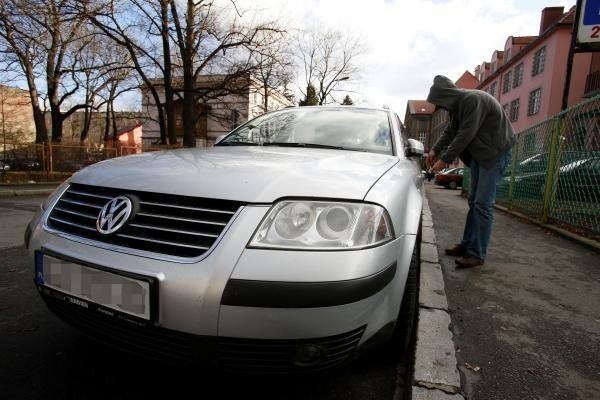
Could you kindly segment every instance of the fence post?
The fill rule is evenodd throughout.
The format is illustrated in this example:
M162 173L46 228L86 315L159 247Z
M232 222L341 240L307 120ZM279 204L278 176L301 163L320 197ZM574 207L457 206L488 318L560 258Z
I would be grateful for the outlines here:
M518 140L515 146L514 145L515 149L512 154L511 167L511 172L508 193L508 208L510 209L514 208L512 203L513 199L513 194L515 178L515 173L519 150L519 143Z
M53 156L52 143L50 140L48 143L48 153L49 173L53 173Z
M547 223L551 210L553 202L555 184L558 173L558 169L560 156L559 145L559 140L561 129L561 114L560 114L553 118L550 147L549 159L544 192L542 215L541 222Z

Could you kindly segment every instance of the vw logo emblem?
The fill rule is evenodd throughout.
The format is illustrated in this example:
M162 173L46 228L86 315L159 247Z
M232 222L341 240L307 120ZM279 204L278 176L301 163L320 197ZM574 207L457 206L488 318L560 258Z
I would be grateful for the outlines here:
M106 235L112 234L120 229L130 219L133 209L131 200L125 196L118 196L109 201L101 210L96 221L96 228L99 233Z

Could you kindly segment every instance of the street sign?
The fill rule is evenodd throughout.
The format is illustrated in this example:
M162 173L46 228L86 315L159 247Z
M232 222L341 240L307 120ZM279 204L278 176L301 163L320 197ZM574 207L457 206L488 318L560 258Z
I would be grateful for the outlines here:
M577 40L580 44L587 43L593 43L600 42L600 0L582 0L579 20Z

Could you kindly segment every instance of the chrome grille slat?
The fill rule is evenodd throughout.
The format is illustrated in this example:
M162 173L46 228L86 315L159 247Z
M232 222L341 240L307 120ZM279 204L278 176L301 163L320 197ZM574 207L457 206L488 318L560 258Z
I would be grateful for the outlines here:
M99 210L103 207L102 206L93 204L85 203L80 201L69 199L62 198L61 197L60 202L65 202L71 204L78 205L82 206L95 208Z
M75 211L62 208L63 207L56 206L54 209L58 211L59 211L75 215L87 218L96 220L97 219L97 215L91 215L86 213L80 212Z
M187 231L167 228L136 223L130 223L129 226L144 229L152 229L157 230L174 233L178 233L186 235L200 236L207 237L217 238L219 235L198 232L192 231Z
M186 210L201 211L201 212L214 213L227 214L232 215L236 213L232 211L219 210L204 208L176 205L168 204L153 202L144 201L140 201L140 204L150 205L154 206L174 208Z
M228 225L225 223L212 221L193 219L184 218L166 215L158 214L151 214L143 212L136 213L136 215L154 218L166 219L184 222L213 225L224 226Z
M70 188L69 193L70 193L78 195L88 196L89 197L100 198L106 200L110 200L114 197L103 195L90 193L76 190L71 190Z
M81 224L79 224L69 221L57 217L51 216L50 215L49 219L56 221L60 223L65 224L79 228L88 230L92 231L96 231L95 229Z
M180 243L173 242L146 238L133 235L120 234L116 234L116 236L125 238L129 239L145 241L159 244L183 247L194 249L208 250L210 247L184 244Z
M239 208L243 204L228 200L206 199L186 196L127 190L115 188L101 187L72 183L52 209L46 224L53 231L125 248L121 251L133 250L136 255L141 251L176 257L176 260L200 256L211 249ZM109 200L122 195L138 198L139 209L128 223L114 235L102 235L96 229L96 220L101 209Z

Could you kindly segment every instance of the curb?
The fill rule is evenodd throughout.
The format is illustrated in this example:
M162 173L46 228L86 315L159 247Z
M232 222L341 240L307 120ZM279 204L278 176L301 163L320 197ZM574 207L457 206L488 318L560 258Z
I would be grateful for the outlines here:
M449 328L451 322L445 290L441 266L439 262L436 244L436 239L431 212L426 198L424 198L423 209L422 241L421 246L419 302L419 315L414 363L414 371L412 385L412 400L464 400L461 390L460 377L458 369L454 343L452 339L453 335Z
M55 189L49 188L51 189L27 189L5 190L0 190L0 197L6 197L23 196L46 195L52 194Z

